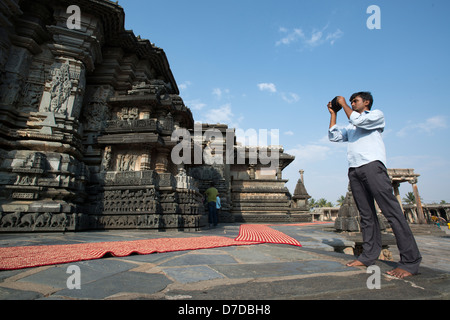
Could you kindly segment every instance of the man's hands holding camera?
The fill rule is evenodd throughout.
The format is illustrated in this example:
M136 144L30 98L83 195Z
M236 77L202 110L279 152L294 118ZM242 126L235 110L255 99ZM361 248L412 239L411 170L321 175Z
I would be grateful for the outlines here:
M345 98L341 96L337 96L331 101L327 104L330 114L337 114L346 104Z

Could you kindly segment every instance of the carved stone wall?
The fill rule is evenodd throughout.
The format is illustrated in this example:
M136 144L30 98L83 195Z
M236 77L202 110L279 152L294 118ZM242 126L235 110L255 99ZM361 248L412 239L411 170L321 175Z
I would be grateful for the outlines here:
M178 188L176 168L168 157L172 146L170 136L175 126L189 128L193 125L192 115L181 99L164 51L145 40L135 37L133 33L123 28L124 14L122 7L109 1L92 1L86 0L64 1L6 0L0 7L0 74L0 231L54 231L123 228L199 228L203 211L201 195L191 180L182 177ZM69 5L77 5L81 11L79 28L69 28L67 22L71 13L66 12Z
M125 12L118 4L107 0L4 0L0 6L0 232L61 231L72 231L93 229L162 228L197 229L206 224L203 193L213 180L217 183L222 202L221 221L235 221L233 210L245 211L251 207L259 207L259 214L269 207L284 215L289 214L290 197L281 178L281 170L294 159L285 155L270 182L261 182L271 187L257 185L256 192L253 183L242 190L232 183L232 175L239 167L227 164L194 164L176 165L171 158L171 152L178 142L171 139L174 130L182 128L191 132L194 128L194 119L190 109L184 105L164 51L147 40L135 36L133 32L124 29ZM69 28L67 8L73 4L80 9L80 20L77 28ZM256 163L255 173L248 178L258 182L258 171L261 165ZM216 125L222 130L228 126ZM203 149L208 141L202 141Z

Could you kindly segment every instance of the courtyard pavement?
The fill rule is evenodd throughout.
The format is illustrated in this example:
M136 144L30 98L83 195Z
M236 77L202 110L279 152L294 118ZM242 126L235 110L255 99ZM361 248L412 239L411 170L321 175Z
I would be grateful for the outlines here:
M353 246L352 242L345 235L334 232L333 223L307 226L285 225L271 225L276 229L300 241L303 247L275 244L264 244L142 255L133 255L119 258L113 257L67 264L10 271L0 271L0 300L138 300L183 301L183 305L195 301L237 301L304 300L450 300L450 235L448 231L439 233L419 231L414 233L423 257L423 261L419 275L402 280L388 276L385 272L395 267L395 262L379 261L375 264L381 272L379 288L369 289L377 284L377 270L369 273L367 268L345 266L354 256L334 251L338 247ZM0 246L48 245L177 237L193 237L214 235L234 238L238 236L240 224L221 224L216 228L192 232L127 230L123 231L99 231L72 233L0 234ZM80 289L67 287L71 276L70 266L79 266ZM394 260L400 260L396 248L390 246Z

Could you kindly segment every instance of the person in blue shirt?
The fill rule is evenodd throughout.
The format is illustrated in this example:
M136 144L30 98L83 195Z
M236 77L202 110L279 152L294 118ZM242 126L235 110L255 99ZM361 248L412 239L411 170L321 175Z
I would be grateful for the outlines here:
M348 125L344 127L337 126L337 112L333 110L331 101L327 106L330 113L329 140L333 142L348 142L347 156L349 169L348 174L350 185L360 216L360 223L363 239L363 252L356 260L349 262L346 266L369 266L375 263L382 251L381 233L374 202L375 200L390 224L396 238L400 256L400 261L397 267L387 273L398 278L403 278L417 274L422 258L413 235L400 206L394 194L391 182L386 170L386 152L382 136L385 126L384 114L379 110L372 110L373 98L370 92L359 92L352 95L350 99L352 108L347 105L345 98L341 96L337 97L337 102L342 108L349 121Z

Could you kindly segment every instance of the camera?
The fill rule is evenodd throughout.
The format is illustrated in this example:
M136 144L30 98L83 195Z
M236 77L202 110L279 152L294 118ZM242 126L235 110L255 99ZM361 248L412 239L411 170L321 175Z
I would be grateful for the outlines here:
M337 113L338 112L342 109L342 107L337 101L337 97L335 97L331 102L331 108L333 111Z

